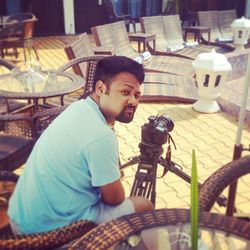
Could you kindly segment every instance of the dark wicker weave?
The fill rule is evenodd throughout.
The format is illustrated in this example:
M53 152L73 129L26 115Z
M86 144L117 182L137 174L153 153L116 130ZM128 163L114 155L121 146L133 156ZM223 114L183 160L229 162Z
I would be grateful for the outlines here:
M60 228L49 232L29 235L24 235L14 236L11 232L10 228L8 224L3 228L0 229L0 249L21 249L25 250L30 249L54 249L72 241L82 236L89 231L95 227L96 227L96 224L90 221L82 220L71 224L71 225ZM18 176L11 172L7 171L0 171L0 182L10 181L15 183L18 179ZM8 199L10 195L7 196L6 192L2 193L4 194L0 194L1 201L6 198L6 203L4 204L0 203L0 209L6 209L7 205Z
M83 63L87 63L86 69L85 73L82 73L82 71L77 71L78 74L86 76L85 77L86 84L83 86L84 90L84 95L88 95L88 91L89 92L92 90L94 75L95 70L97 62L102 59L106 57L107 56L91 56L89 57L82 57L71 60L62 66L58 69L58 72L64 72L68 70L69 69L76 67L76 65L80 65Z
M15 114L11 113L11 114L0 115L0 125L3 130L0 133L0 169L12 171L19 167L25 163L32 149L35 142L35 139L37 136L35 128L34 128L32 120L28 114Z
M116 243L122 241L131 235L138 233L142 230L160 226L184 224L190 222L190 212L186 209L161 209L123 216L119 218L100 225L82 237L78 241L74 243L70 249L100 250L107 249ZM217 214L205 212L200 212L199 226L224 231L250 240L250 223L245 222L232 217L227 217Z
M199 204L201 209L206 211L210 211L216 200L225 188L227 187L234 182L239 178L245 175L250 173L250 156L245 156L237 160L233 161L227 164L220 168L209 177L203 184L200 190L199 195Z
M0 249L11 249L15 250L20 249L26 250L31 249L31 250L36 249L54 249L80 237L88 232L96 226L96 224L92 222L83 220L74 223L68 226L63 227L46 233L43 233L28 235L13 236L13 235L4 237L0 236Z
M32 118L33 119L33 123L36 129L36 133L37 137L38 138L41 134L50 124L61 112L65 110L67 106L62 106L58 107L55 107L48 109L43 110L35 113L34 114Z

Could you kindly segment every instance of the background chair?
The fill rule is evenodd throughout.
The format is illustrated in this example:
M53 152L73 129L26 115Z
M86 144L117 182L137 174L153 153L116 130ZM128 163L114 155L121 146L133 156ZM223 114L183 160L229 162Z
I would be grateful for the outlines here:
M27 60L27 56L26 51L27 49L28 53L29 59L31 59L31 50L32 48L34 52L37 60L39 60L39 58L35 47L32 40L35 22L38 21L34 14L30 13L20 13L11 16L6 20L9 21L14 20L18 21L14 24L13 24L15 28L15 32L5 38L2 38L0 43L1 45L1 51L8 50L6 49L12 48L16 51L17 48L22 48L24 53L24 57L25 61ZM18 56L17 52L15 52L16 57Z
M119 15L117 12L113 4L113 1L111 0L105 0L103 1L104 5L104 8L107 15L108 22L110 23L122 20L125 22L128 32L129 30L129 25L132 24L134 32L135 34L136 32L136 26L135 22L132 18L130 14L119 13Z
M225 37L220 31L219 17L219 12L215 10L213 11L198 11L197 14L198 22L200 26L204 26L209 27L211 28L210 43L212 45L216 45L220 46L224 48L231 49L229 48L234 49L234 46L229 44L229 43L233 41L232 36L230 37ZM206 36L202 35L203 42L207 44L208 42L208 40Z
M212 46L200 44L193 47L188 47L188 43L185 43L183 36L181 21L179 15L169 15L165 16L157 16L141 17L140 20L142 31L148 33L152 34L156 33L156 54L160 55L164 55L168 49L174 54L177 54L191 59L195 59L198 54L205 52L209 52L213 49L217 50L221 50L221 47L217 46ZM149 51L153 51L152 45L148 42L148 47ZM231 50L225 50L226 52Z
M85 98L86 98L92 90L94 78L94 74L97 62L102 59L106 57L104 56L92 56L88 57L79 57L71 60L65 64L61 66L58 70L58 72L62 72L73 69L75 73L80 75L84 77L85 81L85 83L83 86L83 93L76 99ZM79 67L84 63L86 67L84 69Z
M237 19L237 13L235 9L231 9L233 10L224 10L218 11L218 18L220 31L223 37L227 37L232 38L233 36L233 30L231 26L232 22L236 19Z
M97 46L104 46L115 47L115 52L114 50L115 55L121 55L129 57L135 59L140 56L133 48L129 40L127 30L126 32L125 24L121 21L113 23L92 27L91 29ZM175 55L171 54L163 56L156 56L152 55L149 60L142 61L147 71L155 72L168 73L179 75L192 76L194 73L191 63L191 60L187 59L180 55Z
M7 214L8 201L14 189L19 176L13 173L6 171L0 170L0 212L1 216L0 231L0 249L26 249L33 249L55 249L80 237L95 227L96 227L96 224L90 221L85 220L81 220L64 227L51 231L44 233L40 233L29 235L24 235L14 236L11 231Z

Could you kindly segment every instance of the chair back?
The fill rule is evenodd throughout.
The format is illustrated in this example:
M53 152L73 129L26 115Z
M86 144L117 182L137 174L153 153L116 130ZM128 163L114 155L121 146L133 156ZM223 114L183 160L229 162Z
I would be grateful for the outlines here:
M64 48L66 54L69 60L70 60L81 57L85 57L94 56L94 53L90 42L88 37L87 33L84 33L80 35L78 39L71 44ZM86 63L82 63L80 64L76 64L72 66L72 68L75 74L79 75L85 78L86 76L87 65Z
M35 22L38 21L38 20L34 14L32 13L28 13L28 12L26 13L20 13L9 16L8 20L6 21L15 20L17 21L19 25L19 29L16 30L16 36L18 36L22 38L23 39L29 39L33 38L33 34Z
M225 37L233 37L233 30L231 26L232 22L236 19L237 19L237 14L235 9L231 9L233 10L226 10L218 11L218 18L220 30L221 34Z
M140 21L142 32L150 34L155 34L156 38L156 51L166 51L167 45L167 41L165 33L165 31L163 23L163 17L161 16L148 16L146 17L142 17L141 16ZM150 42L150 46L153 47L151 43Z
M128 35L124 21L119 21L113 23L92 27L91 30L94 36L94 39L97 46L114 47L115 49L114 55L123 55L135 59L138 55L138 53L134 51L134 50L131 45L129 40Z
M107 56L92 56L90 57L84 57L76 58L72 60L61 66L58 70L58 72L64 72L71 69L72 68L76 65L78 65L82 63L87 63L86 72L84 73L85 83L83 87L84 88L84 92L82 96L78 99L82 98L86 98L93 89L94 77L95 70L97 65L98 61L106 57Z
M199 11L197 12L198 22L200 26L206 26L211 28L211 41L215 41L216 39L221 38L221 35L219 27L218 11L216 10L212 11Z
M162 16L164 28L166 36L167 41L167 45L172 46L178 45L182 45L184 43L182 30L181 23L179 15L170 15L168 16Z

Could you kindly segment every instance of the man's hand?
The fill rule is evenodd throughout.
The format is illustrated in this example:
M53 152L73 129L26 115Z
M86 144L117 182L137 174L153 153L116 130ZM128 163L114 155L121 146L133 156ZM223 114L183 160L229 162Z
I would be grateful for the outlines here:
M125 198L125 193L124 188L122 184L120 178L119 180L101 187L100 187L103 200L104 200L104 202L110 205L117 205L121 203Z

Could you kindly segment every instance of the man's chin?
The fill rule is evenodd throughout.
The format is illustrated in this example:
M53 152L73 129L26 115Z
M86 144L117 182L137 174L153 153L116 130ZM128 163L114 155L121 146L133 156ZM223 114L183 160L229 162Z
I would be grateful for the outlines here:
M132 116L120 116L116 117L116 121L118 121L122 123L129 123L133 120L134 116L135 115L130 115Z

